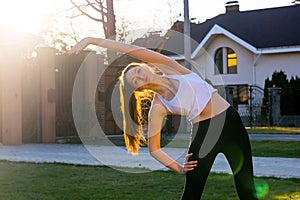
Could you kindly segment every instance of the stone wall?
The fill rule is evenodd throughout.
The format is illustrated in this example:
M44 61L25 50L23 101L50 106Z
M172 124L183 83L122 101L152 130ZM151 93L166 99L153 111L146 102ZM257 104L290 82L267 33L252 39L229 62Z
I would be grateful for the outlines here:
M279 126L297 127L300 127L300 115L285 115L281 116L281 117L278 123Z

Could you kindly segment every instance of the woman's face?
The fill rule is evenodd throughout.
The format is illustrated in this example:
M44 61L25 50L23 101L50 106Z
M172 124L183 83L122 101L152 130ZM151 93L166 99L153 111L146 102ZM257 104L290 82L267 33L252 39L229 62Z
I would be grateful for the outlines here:
M154 74L148 69L145 67L141 67L137 66L139 67L134 67L130 69L126 72L125 77L126 81L130 84L135 88L142 88L146 85L152 83Z

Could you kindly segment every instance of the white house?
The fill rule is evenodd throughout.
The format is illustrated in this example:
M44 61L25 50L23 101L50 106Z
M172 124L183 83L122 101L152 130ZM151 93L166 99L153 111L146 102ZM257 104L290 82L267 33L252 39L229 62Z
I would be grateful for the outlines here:
M300 76L300 19L300 5L247 11L239 11L239 6L235 4L233 5L226 5L226 14L221 14L200 24L191 24L192 56L193 65L197 66L203 76L217 85L220 83L214 81L216 76L220 75L226 85L237 85L242 84L264 86L264 81L267 77L271 77L273 72L283 70L287 75L289 79L292 76ZM183 60L183 40L178 39L181 34L176 34L170 37L164 48L172 51L175 55L171 55L175 60ZM181 32L176 26L182 26L177 24L173 30ZM174 43L180 43L175 45Z
M271 76L276 71L284 71L289 80L293 76L300 76L300 19L300 5L245 11L240 11L238 2L234 1L226 5L226 13L222 14L198 24L191 24L191 62L194 70L200 73L202 77L208 80L216 87L223 86L232 86L237 103L241 105L249 103L248 90L250 86L257 86L263 89L265 79ZM182 35L183 29L183 22L176 22L172 28L168 35L168 40L165 45L163 53L174 58L180 62L184 62L183 41Z

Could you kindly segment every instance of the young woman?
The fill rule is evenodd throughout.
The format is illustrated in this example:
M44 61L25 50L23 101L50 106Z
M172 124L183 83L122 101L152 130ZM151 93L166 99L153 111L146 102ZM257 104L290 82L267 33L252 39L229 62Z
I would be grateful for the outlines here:
M134 154L138 153L140 143L146 141L143 135L141 125L141 106L139 102L139 92L146 91L153 91L154 95L148 117L148 146L150 154L160 162L175 172L186 175L186 181L182 199L189 200L196 199L200 199L208 176L214 161L218 153L223 153L226 157L229 163L233 173L238 195L240 199L257 199L255 189L253 178L253 168L251 150L249 139L239 115L217 92L213 87L201 79L197 74L182 66L168 57L145 48L106 39L88 37L82 40L78 43L70 50L69 54L77 53L85 48L90 44L99 46L127 54L142 61L147 64L131 64L124 69L120 77L120 97L123 116L124 136L127 148L130 151ZM176 114L185 115L194 127L189 151L183 164L178 163L161 150L160 144L161 130L164 119L168 114ZM152 67L148 66L155 66L162 74L153 73ZM205 142L211 135L215 139L210 142ZM205 148L202 147L207 145L211 147Z

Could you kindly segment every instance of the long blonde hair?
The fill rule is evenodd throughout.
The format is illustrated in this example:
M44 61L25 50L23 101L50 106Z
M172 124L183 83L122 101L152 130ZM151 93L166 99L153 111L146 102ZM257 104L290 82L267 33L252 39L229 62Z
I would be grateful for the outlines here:
M143 126L147 124L147 119L145 119L147 114L147 110L150 106L153 96L153 91L149 90L145 90L141 91L135 88L128 83L125 78L125 74L133 67L146 67L153 71L150 66L142 63L131 63L124 68L119 78L120 83L119 87L120 93L120 98L121 108L123 119L123 123L124 137L125 143L127 150L133 154L133 155L137 155L139 150L140 146L146 144L146 139L144 135L144 131ZM146 108L142 105L148 105Z

